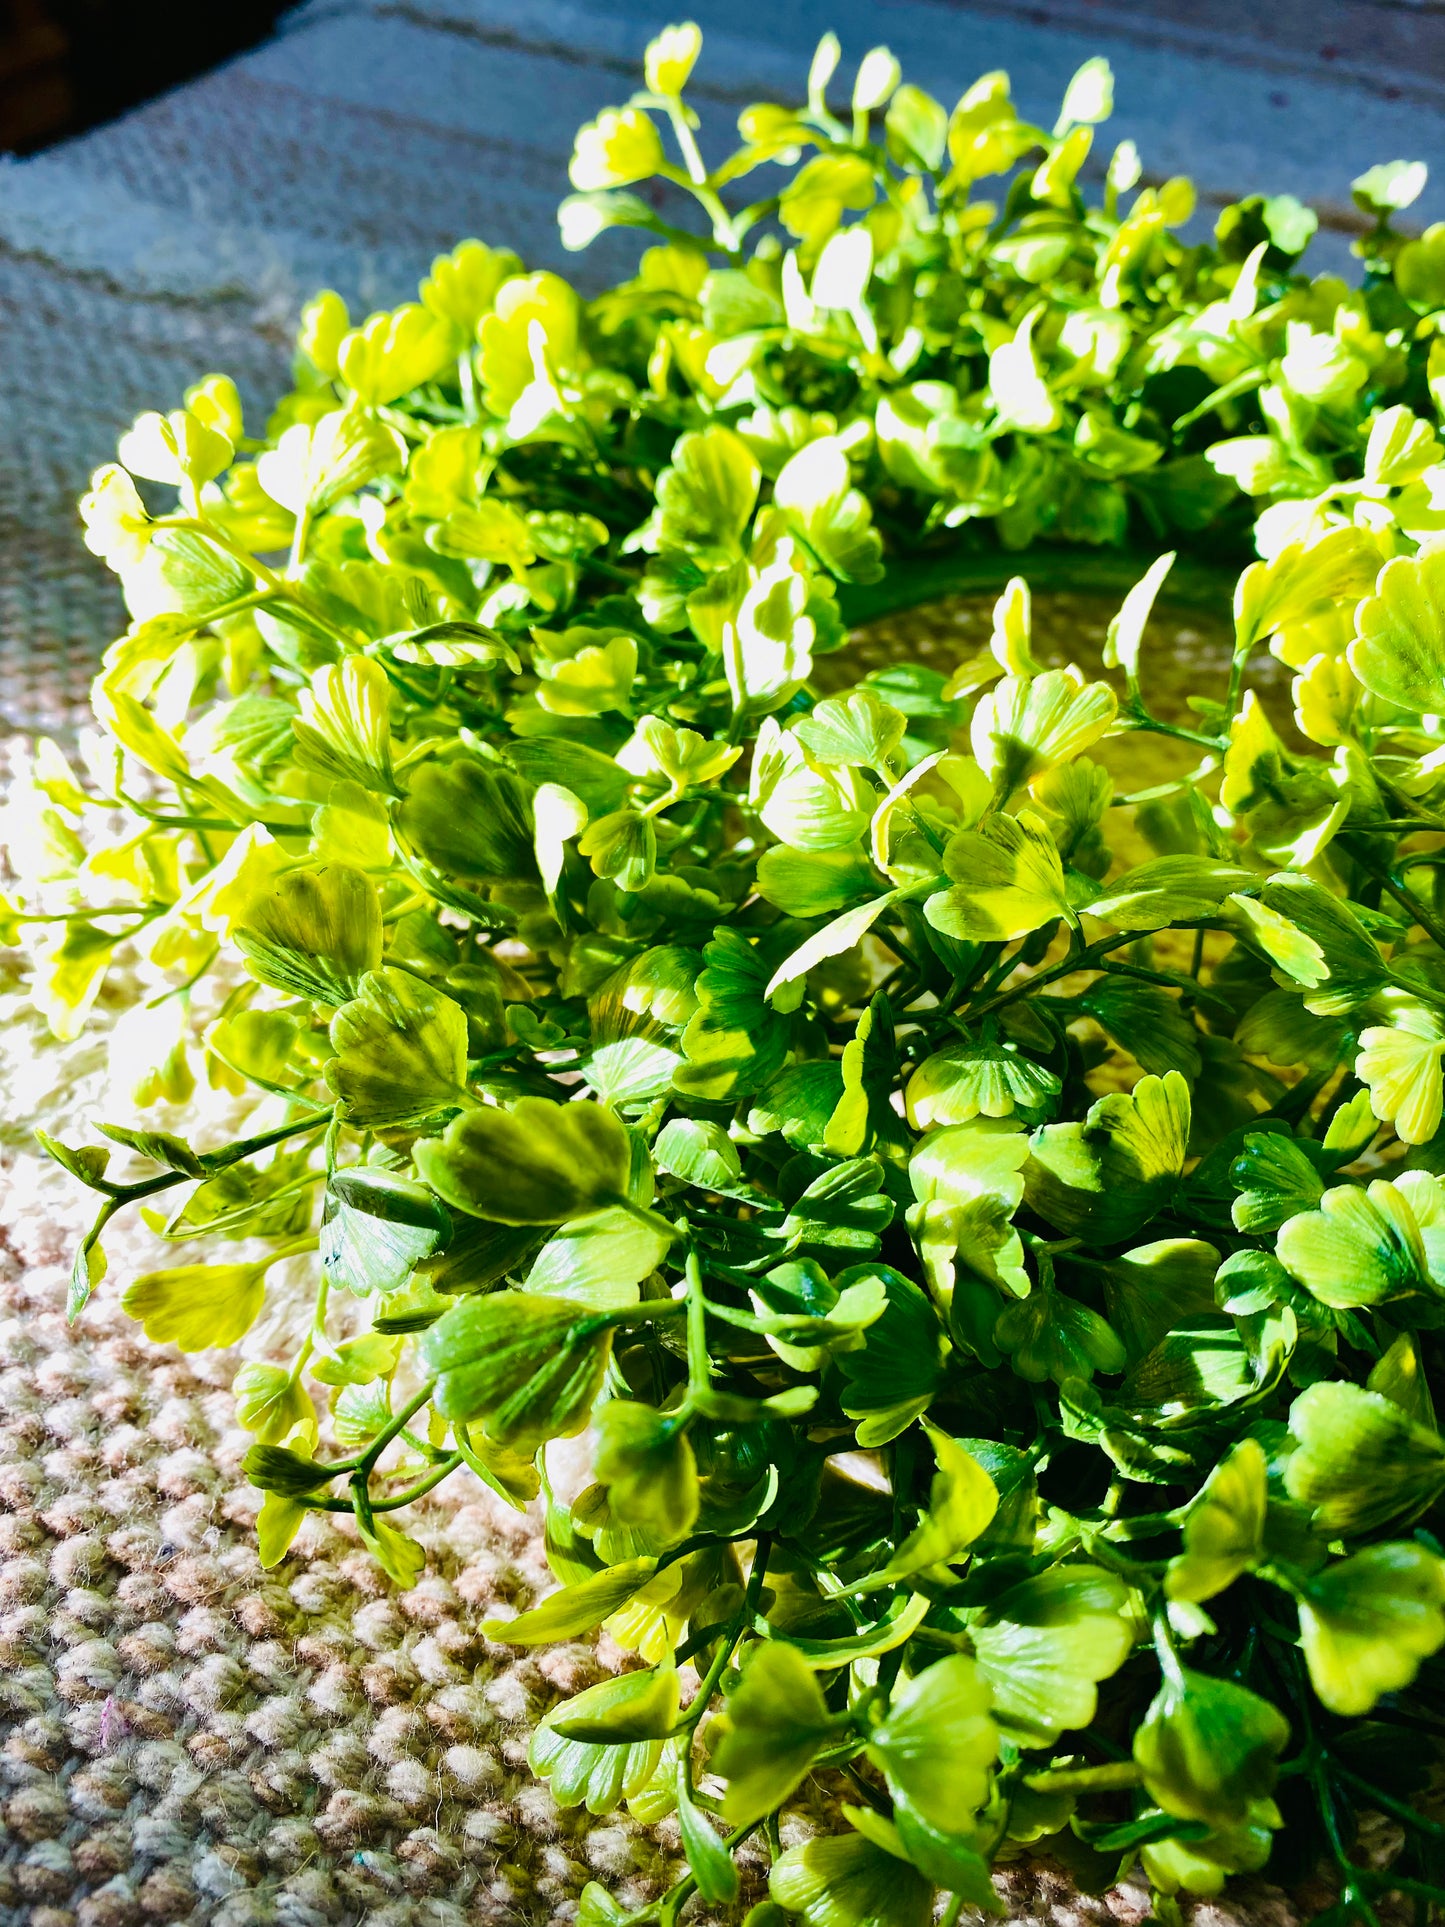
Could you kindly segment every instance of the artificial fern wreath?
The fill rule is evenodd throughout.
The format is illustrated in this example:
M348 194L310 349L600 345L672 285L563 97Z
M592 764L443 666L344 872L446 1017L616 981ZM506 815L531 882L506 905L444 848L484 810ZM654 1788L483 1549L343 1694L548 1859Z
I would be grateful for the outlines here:
M645 91L580 132L561 222L569 247L617 224L653 233L636 277L593 300L473 240L435 263L416 303L356 325L334 293L305 310L294 387L255 439L224 376L136 423L82 504L90 546L120 574L133 624L106 654L81 775L47 742L34 758L35 824L0 931L32 955L36 998L61 1037L80 1031L115 954L139 955L159 987L140 1102L185 1102L199 1074L255 1101L238 1143L106 1123L114 1147L46 1145L102 1202L74 1269L73 1315L105 1276L104 1227L127 1206L215 1255L120 1282L150 1336L194 1349L241 1339L279 1259L314 1253L315 1320L294 1359L245 1364L234 1385L270 1565L315 1507L345 1514L398 1585L420 1571L404 1508L463 1467L521 1508L541 1496L556 1591L488 1633L526 1647L608 1629L639 1663L546 1713L530 1754L558 1802L678 1817L691 1873L641 1920L734 1901L738 1842L771 1843L770 1896L749 1917L827 1927L906 1927L998 1905L991 1864L1048 1852L1096 1891L1142 1860L1162 1921L1239 1870L1334 1868L1338 1920L1372 1921L1382 1896L1445 1904L1445 1828L1416 1810L1440 1758L1445 1452L1431 1403L1445 1321L1445 448L1445 227L1405 240L1390 225L1425 173L1399 162L1360 179L1362 286L1299 269L1315 218L1289 197L1243 201L1195 245L1187 182L1144 187L1131 143L1113 149L1098 200L1079 186L1112 101L1104 62L1079 70L1051 132L1021 121L997 73L947 111L874 49L844 110L829 104L838 43L819 46L804 108L749 107L736 153L709 170L683 92L701 37L684 25L647 49ZM903 657L862 674L840 653L860 619L991 582L992 646L943 672ZM1221 686L1156 714L1144 637L1155 598L1183 589L1234 622ZM1055 583L1127 587L1095 672L1038 660L1019 568ZM777 1816L810 1774L842 1795L835 1832L782 1851ZM547 1443L590 1428L593 1482L569 1505L548 1484ZM1129 746L1152 734L1178 746L1183 772L1140 786ZM1356 1852L1360 1809L1399 1824L1389 1864ZM1293 706L1260 700L1259 664L1293 672ZM626 1917L597 1886L582 1901L592 1927Z

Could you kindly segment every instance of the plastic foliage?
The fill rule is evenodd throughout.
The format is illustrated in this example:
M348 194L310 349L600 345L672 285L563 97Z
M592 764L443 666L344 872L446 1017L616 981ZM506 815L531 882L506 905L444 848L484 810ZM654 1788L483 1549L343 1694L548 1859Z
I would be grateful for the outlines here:
M126 1022L137 1098L181 1128L104 1124L108 1147L45 1145L101 1202L73 1272L72 1316L104 1280L106 1224L131 1204L189 1259L124 1283L123 1302L153 1337L193 1349L242 1339L281 1260L312 1270L315 1317L294 1358L244 1364L235 1385L268 1566L316 1509L345 1515L399 1586L424 1567L405 1510L463 1468L515 1507L541 1504L557 1589L488 1634L527 1647L608 1630L641 1663L546 1713L530 1753L558 1802L678 1817L690 1873L640 1920L734 1902L742 1841L770 1848L770 1902L814 1927L899 1926L998 1902L991 1866L1039 1850L1101 1890L1137 1857L1160 1894L1217 1894L1232 1871L1334 1869L1338 1919L1370 1920L1386 1892L1441 1903L1441 1827L1415 1810L1439 1752L1445 1455L1432 1397L1445 1315L1445 483L1442 229L1408 240L1392 224L1425 172L1399 164L1361 178L1363 286L1300 269L1314 217L1286 196L1226 208L1212 243L1185 242L1189 184L1144 187L1128 141L1107 157L1101 200L1079 186L1112 96L1104 62L1080 69L1051 131L1023 121L994 73L949 110L874 49L846 97L826 38L800 105L748 107L736 152L709 167L684 90L701 37L684 25L647 50L646 90L581 131L561 221L569 247L617 225L651 233L637 276L594 299L475 241L438 260L414 304L356 323L333 293L306 308L291 392L258 437L224 376L136 423L81 504L89 545L119 573L132 623L104 658L82 773L46 742L18 804L0 938L28 948L36 1000L61 1038L80 1032L114 958L140 959L161 990ZM1001 593L992 648L951 677L909 662L824 686L819 666L863 616L990 581ZM1180 722L1150 711L1147 624L1159 591L1230 592L1233 668ZM1128 585L1100 674L1039 664L1013 551L1038 582ZM1198 767L1144 795L1115 795L1099 746L1136 731L1182 741ZM198 1079L255 1101L244 1137L205 1149L182 1134ZM781 1851L777 1815L812 1778L844 1796L835 1832ZM592 1481L570 1505L552 1495L547 1446L590 1428ZM1388 1866L1355 1849L1356 1813L1383 1809L1404 1837ZM1293 673L1294 728L1252 688L1265 649ZM584 1917L624 1918L596 1887Z

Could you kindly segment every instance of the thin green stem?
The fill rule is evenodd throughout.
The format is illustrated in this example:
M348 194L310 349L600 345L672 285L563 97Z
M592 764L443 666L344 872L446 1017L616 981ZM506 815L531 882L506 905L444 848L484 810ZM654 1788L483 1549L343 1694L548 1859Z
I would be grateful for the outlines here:
M414 1502L441 1483L464 1462L464 1453L459 1449L441 1460L414 1484L399 1493L380 1500L371 1500L371 1510L376 1513L398 1510Z
M398 1412L394 1414L361 1456L357 1465L357 1472L367 1476L373 1470L386 1448L404 1428L412 1417L428 1403L435 1389L436 1379L431 1379L426 1382Z
M329 1108L311 1116L237 1142L220 1152L202 1155L203 1170L200 1175L209 1177L290 1138L321 1128L333 1117L333 1110ZM196 1180L198 1174L193 1170L169 1170L154 1178L129 1186L118 1186L102 1180L93 1187L107 1192L115 1207L141 1201L182 1183Z
M689 1241L685 1262L687 1321L687 1350L689 1389L694 1394L710 1389L712 1380L712 1365L707 1341L706 1322L707 1307L701 1261L695 1244Z
M1047 1770L1025 1776L1024 1784L1035 1791L1085 1794L1126 1789L1142 1784L1142 1771L1132 1759L1084 1768Z
M1362 847L1356 837L1342 835L1337 840L1346 854L1381 885L1440 946L1445 950L1445 927L1406 887L1388 866L1380 863Z
M1021 983L995 996L979 1007L971 1007L965 1014L970 1023L1045 985L1077 972L1096 967L1097 960L1119 947L1137 940L1138 933L1127 931L1113 934L1070 954L1055 965L1031 974Z
M1364 1796L1367 1803L1398 1819L1409 1828L1441 1843L1445 1843L1445 1826L1433 1821L1343 1765L1337 1758L1331 1756L1330 1767L1335 1776L1353 1786Z

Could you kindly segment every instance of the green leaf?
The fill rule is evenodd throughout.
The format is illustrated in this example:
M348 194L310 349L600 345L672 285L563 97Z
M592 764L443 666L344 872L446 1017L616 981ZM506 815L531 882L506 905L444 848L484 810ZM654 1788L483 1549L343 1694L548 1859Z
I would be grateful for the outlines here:
M263 1490L294 1498L313 1491L331 1482L336 1475L333 1469L282 1446L259 1444L249 1448L243 1457L242 1468L251 1484Z
M193 1264L147 1273L135 1279L120 1296L123 1309L142 1324L148 1337L157 1343L175 1343L183 1352L222 1349L239 1341L259 1315L264 1296L265 1264Z
M629 773L608 756L580 741L551 736L537 740L516 739L506 745L507 758L529 787L536 788L548 783L567 789L583 800L592 816L604 815L623 804L630 779ZM518 860L514 844L490 860L510 862ZM474 765L461 766L473 773Z
M1373 1366L1366 1382L1368 1390L1381 1393L1428 1429L1437 1429L1430 1385L1424 1365L1421 1341L1415 1334L1405 1332L1398 1336Z
M1367 1714L1382 1696L1410 1686L1422 1662L1445 1645L1445 1561L1423 1545L1405 1542L1369 1546L1347 1559L1332 1563L1312 1578L1299 1600L1301 1642L1314 1689L1325 1707L1345 1717Z
M1221 1260L1216 1247L1196 1239L1166 1239L1132 1249L1109 1261L1104 1281L1105 1305L1110 1324L1122 1339L1131 1364L1146 1356L1175 1325L1192 1316L1209 1314L1215 1307L1215 1276Z
M815 762L828 766L856 767L887 772L907 729L907 718L865 685L842 697L827 698L816 705L811 714L795 724L794 733L805 746Z
M399 1336L390 1336L373 1331L343 1343L314 1359L310 1367L311 1375L319 1382L331 1386L366 1385L393 1374L398 1363L402 1341Z
M365 790L393 796L397 792L391 752L391 684L380 662L352 655L339 664L327 664L313 672L309 687L299 694L299 714L293 722L298 767L332 780L354 782Z
M535 1259L526 1279L526 1291L565 1298L598 1311L615 1310L638 1302L638 1285L663 1263L671 1244L663 1220L641 1218L617 1206L573 1220L550 1238Z
M541 1490L540 1474L532 1458L476 1435L456 1440L464 1462L477 1477L515 1510L523 1513Z
M1263 1449L1254 1438L1241 1440L1215 1469L1190 1507L1183 1526L1184 1551L1171 1560L1164 1580L1169 1599L1199 1602L1213 1597L1258 1563L1263 1554L1268 1469Z
M1251 921L1251 934L1280 969L1306 988L1305 1007L1316 1014L1333 1015L1350 1012L1383 988L1389 977L1378 948L1352 910L1310 878L1283 873L1271 877L1259 893Z
M740 554L742 537L751 519L759 490L760 470L744 440L728 428L716 425L680 436L674 447L671 466L663 471L657 481L660 538L664 546L685 549L706 562L725 562Z
M603 1681L555 1707L547 1716L550 1729L567 1739L612 1745L666 1738L677 1720L680 1687L676 1671L669 1668L629 1673Z
M336 1169L328 1183L321 1230L321 1261L328 1280L357 1296L397 1291L404 1285L417 1264L448 1242L452 1219L427 1188L390 1171L365 1165Z
M339 375L362 402L374 408L384 407L434 377L452 358L452 331L431 311L410 302L393 311L377 313L342 339L337 350Z
M92 1189L102 1189L99 1180L103 1179L112 1154L108 1147L92 1146L70 1147L37 1127L33 1135L47 1155L83 1184Z
M876 581L883 574L881 537L873 527L868 499L852 484L847 452L839 436L823 436L809 443L788 461L774 483L774 502L796 528L820 563L840 580L864 584Z
M1293 1311L1278 1312L1273 1329L1279 1345L1256 1356L1245 1342L1244 1331L1229 1318L1208 1314L1176 1319L1171 1330L1141 1359L1132 1364L1117 1394L1122 1404L1146 1423L1182 1422L1209 1409L1241 1402L1268 1385L1285 1363L1296 1330Z
M1396 557L1380 571L1375 594L1362 601L1356 612L1356 637L1349 649L1350 666L1365 688L1388 702L1414 712L1436 712L1445 707L1445 556L1436 548L1411 558Z
M905 1644L927 1615L931 1602L924 1593L909 1594L901 1589L892 1594L883 1618L855 1634L831 1639L813 1639L794 1634L787 1639L815 1669L826 1671L864 1659L875 1658Z
M822 242L838 227L844 209L866 209L872 205L876 191L872 165L860 155L845 153L822 154L806 163L787 185L781 196L780 217L787 231L801 239Z
M713 1770L727 1783L722 1813L731 1826L747 1825L776 1809L803 1780L814 1758L838 1728L828 1709L812 1668L790 1645L765 1640L752 1646L745 1655L740 1678L712 1729L718 1734L712 1757Z
M1060 425L1062 414L1042 374L1032 337L1040 311L1031 308L1020 322L1011 339L994 348L989 357L989 384L1000 430L1019 430L1039 434L1048 434Z
M340 1100L340 1114L356 1128L370 1129L418 1124L442 1110L473 1102L467 1087L467 1019L460 1004L407 971L387 966L362 978L357 997L337 1010L329 1029L335 1056L326 1066L327 1082Z
M1252 1801L1242 1822L1208 1830L1202 1822L1182 1822L1154 1811L1155 1836L1141 1847L1140 1857L1145 1872L1161 1893L1185 1892L1196 1895L1217 1896L1225 1890L1227 1875L1238 1872L1255 1872L1264 1867L1272 1852L1272 1831L1283 1824L1280 1810L1271 1799ZM1160 1837L1161 1830L1172 1822L1170 1837ZM1144 1828L1148 1815L1137 1824Z
M1379 570L1379 549L1367 532L1347 524L1310 541L1287 543L1267 561L1254 563L1242 573L1235 591L1234 606L1237 650L1247 650L1258 641L1289 626L1332 614L1338 601L1353 605L1373 587Z
M621 889L634 892L642 890L652 878L656 865L656 829L652 818L630 809L623 809L597 819L583 833L578 842L579 853L587 858L596 876L614 880Z
M742 1183L742 1167L739 1151L723 1127L707 1120L674 1117L664 1128L653 1145L653 1161L658 1170L667 1173L700 1190L729 1193Z
M1003 1731L1024 1747L1052 1746L1064 1730L1090 1726L1097 1710L1097 1684L1117 1672L1133 1646L1134 1630L1126 1615L1127 1595L1123 1584L1113 1575L1090 1565L1059 1565L1007 1589L969 1628L980 1671L992 1689L994 1717Z
M608 1502L615 1516L625 1524L653 1533L664 1546L686 1538L697 1519L701 1501L696 1462L684 1418L659 1412L648 1405L614 1398L598 1416L598 1445L593 1465L599 1482L608 1488Z
M408 776L408 791L396 814L396 830L419 855L450 877L480 880L530 880L537 876L531 786L503 765L457 755L445 761L427 761ZM559 770L550 780L565 781Z
M1371 425L1364 462L1365 480L1390 486L1398 486L1419 480L1445 453L1429 423L1423 421L1407 406L1397 405L1379 412Z
M756 1282L751 1293L754 1308L772 1350L796 1371L818 1371L835 1347L841 1351L856 1350L860 1333L881 1318L888 1305L886 1284L875 1267L862 1265L841 1273L836 1287L814 1260L806 1259L775 1267Z
M894 1688L883 1720L869 1733L867 1756L886 1774L891 1792L907 1801L928 1823L941 1829L962 1830L970 1817L987 1804L992 1767L998 1752L998 1733L990 1713L991 1690L970 1657L954 1653Z
M155 412L143 413L120 439L117 452L121 462L133 475L178 487L188 482L195 489L225 471L233 454L231 439L186 407L163 416Z
M644 58L644 72L648 89L651 93L674 97L682 94L702 46L702 32L693 22L663 29L647 46Z
M1294 1449L1285 1461L1284 1482L1289 1497L1312 1509L1315 1526L1327 1538L1352 1537L1419 1514L1445 1489L1445 1443L1433 1429L1414 1422L1402 1408L1383 1395L1348 1383L1321 1382L1310 1386L1295 1399L1288 1418Z
M467 1217L453 1223L453 1230L445 1245L419 1262L416 1274L437 1292L445 1294L482 1291L492 1287L523 1266L540 1242L540 1234L532 1227L513 1227L482 1219Z
M315 1437L315 1415L310 1398L303 1386L284 1367L251 1360L240 1368L232 1384L238 1422L263 1444L277 1444L288 1436L298 1425L309 1428L313 1442Z
M730 1853L709 1822L689 1797L685 1774L680 1768L677 1781L677 1812L684 1853L701 1900L712 1905L727 1905L736 1899L739 1887L738 1871Z
M420 1544L386 1519L374 1517L369 1521L358 1513L358 1527L361 1539L390 1579L400 1588L407 1589L416 1584L426 1564L425 1550Z
M657 1559L649 1555L630 1559L556 1591L543 1602L512 1619L490 1618L482 1623L486 1638L523 1647L554 1644L590 1632L652 1583L657 1573Z
M1372 166L1351 182L1352 196L1363 210L1381 220L1411 205L1424 189L1429 174L1424 162L1397 160Z
M1231 1209L1235 1229L1250 1235L1278 1231L1290 1218L1321 1203L1325 1186L1317 1165L1297 1140L1279 1133L1254 1133L1245 1137L1243 1150L1231 1167L1231 1180L1240 1190Z
M671 1091L676 1073L684 1061L674 1049L644 1037L627 1037L601 1046L587 1057L584 1068L587 1083L603 1103L633 1118Z
M1245 1819L1253 1801L1269 1796L1276 1782L1278 1758L1289 1740L1289 1723L1276 1707L1237 1684L1183 1668L1174 1662L1134 1737L1133 1752L1149 1795L1167 1812L1218 1827L1237 1824Z
M896 901L899 893L894 891L845 911L818 930L780 964L766 986L766 994L770 1000L792 983L799 982L812 970L830 958L854 950L882 913Z
M789 917L807 919L844 910L860 898L874 895L878 881L872 868L855 848L802 852L779 845L764 852L756 868L758 893Z
M950 937L973 942L1011 941L1063 916L1072 917L1065 890L1062 864L1046 823L1035 812L1025 810L1016 817L1000 814L987 819L979 831L960 831L950 841L944 853L945 870L955 883L927 899L924 912L932 925Z
M780 1230L789 1250L828 1249L876 1252L882 1233L893 1219L895 1207L883 1188L883 1170L877 1158L859 1158L834 1166L812 1181L790 1209Z
M257 1556L263 1568L270 1569L278 1565L294 1541L310 1509L305 1500L269 1490L264 1498L257 1517Z
M925 1059L913 1073L904 1095L910 1120L920 1129L966 1123L977 1117L1002 1118L1018 1113L1030 1120L1047 1111L1062 1088L1059 1076L1006 1044L970 1044L961 1042L950 1044Z
M1393 1125L1400 1139L1407 1144L1426 1144L1435 1137L1445 1113L1445 1034L1434 1012L1422 1004L1397 1009L1391 1026L1372 1026L1360 1032L1355 1074L1368 1087L1374 1116Z
M552 1437L571 1436L585 1427L604 1378L612 1334L592 1313L568 1301L519 1292L502 1292L456 1304L425 1333L421 1348L429 1369L439 1376L433 1402L443 1417L470 1422L478 1419L496 1443L531 1450Z
M762 1088L781 1066L787 1049L788 1025L767 1003L770 969L763 952L735 930L718 928L704 950L705 967L696 980L698 1008L682 1033L682 1048L687 1061L675 1073L676 1088L692 1097L713 1100L737 1097Z
M786 1851L774 1862L768 1887L775 1901L810 1927L926 1927L933 1915L933 1885L907 1862L856 1833L815 1838Z
M528 1749L528 1762L534 1773L548 1782L553 1800L561 1807L584 1805L592 1815L603 1816L643 1791L653 1775L662 1756L664 1741L653 1739L621 1745L608 1745L564 1738L545 1717L534 1731Z
M970 739L974 755L1000 794L1011 794L1021 784L1048 769L1069 762L1098 741L1113 724L1118 700L1106 682L1087 683L1073 667L1032 676L1010 675L984 694L977 704L970 727Z
M1137 684L1142 637L1155 603L1176 558L1173 551L1157 558L1143 578L1129 590L1119 611L1109 624L1104 653L1106 667L1123 669L1130 684Z
M1010 1221L1024 1194L1021 1172L1029 1153L1029 1141L1011 1120L977 1119L930 1133L910 1158L909 1177L918 1203L909 1214L909 1223L931 1290L942 1305L952 1308L956 1301L956 1285L970 1273L1019 1296L1031 1288L1024 1266L1022 1244ZM984 1334L972 1330L968 1341L976 1347Z
M496 294L503 281L522 271L520 259L508 249L493 249L476 240L464 240L448 254L434 258L429 275L420 283L420 301L431 313L450 323L464 345L472 340L479 322L494 306Z
M932 1568L945 1568L985 1533L998 1508L998 1490L989 1474L962 1445L923 1419L923 1427L933 1447L937 1464L930 1486L929 1502L913 1531L901 1542L885 1566L847 1589L851 1592L870 1591Z
M948 121L947 112L937 100L916 86L905 84L897 89L889 103L885 119L888 147L891 156L902 165L919 172L932 172L940 166L944 155Z
M1191 1111L1189 1088L1176 1070L1162 1077L1144 1076L1129 1094L1110 1094L1093 1103L1084 1122L1049 1125L1034 1133L1025 1179L1028 1202L1048 1223L1067 1235L1081 1235L1094 1244L1109 1245L1133 1235L1169 1200L1183 1171L1190 1133Z
M1280 1262L1321 1303L1338 1309L1381 1304L1404 1295L1432 1291L1428 1258L1415 1213L1402 1187L1378 1178L1367 1187L1345 1184L1322 1193L1317 1210L1303 1212L1289 1219L1280 1230L1275 1245Z
M1146 1072L1162 1075L1174 1069L1192 1083L1201 1072L1198 1030L1181 1011L1180 1001L1164 987L1117 975L1103 975L1080 998L1080 1008L1099 1023L1117 1045L1129 1053Z
M505 1224L558 1224L626 1199L631 1183L631 1149L624 1127L603 1106L586 1103L563 1104L522 1097L510 1110L487 1108L468 1111L453 1119L441 1138L419 1141L413 1153L419 1172L441 1199L458 1210Z
M885 1309L864 1335L861 1348L843 1353L837 1361L847 1383L839 1399L847 1415L859 1421L859 1444L872 1447L900 1434L930 1403L943 1377L942 1329L932 1304L916 1284L888 1266L857 1266L841 1275L839 1285L878 1280L886 1295Z
M365 874L341 863L284 873L247 903L234 930L235 940L253 977L286 993L338 1006L355 996L362 978L380 967L382 947L381 910L375 887Z
M1014 1370L1029 1383L1042 1384L1052 1378L1061 1385L1072 1379L1090 1379L1095 1371L1121 1372L1128 1358L1124 1342L1100 1314L1057 1290L1040 1290L1003 1310L993 1328L994 1343L1011 1356Z
M579 1927L624 1927L629 1917L628 1910L612 1896L599 1882L589 1881L583 1886L579 1899L576 1919Z
M284 1080L299 1034L297 1020L281 1012L241 1010L208 1026L205 1035L206 1051L242 1076L267 1088Z
M621 109L607 109L579 130L568 174L574 185L584 192L646 180L664 165L664 155L658 130L649 116L633 106Z
M1256 882L1251 872L1196 856L1164 856L1137 867L1115 881L1108 893L1086 905L1086 914L1120 929L1147 931L1217 915L1229 896Z

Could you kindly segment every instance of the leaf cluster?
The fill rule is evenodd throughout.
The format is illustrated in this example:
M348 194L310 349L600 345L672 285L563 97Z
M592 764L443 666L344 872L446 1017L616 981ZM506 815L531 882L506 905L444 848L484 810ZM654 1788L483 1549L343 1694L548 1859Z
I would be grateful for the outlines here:
M415 302L356 322L330 292L305 309L291 391L256 435L224 376L136 423L81 504L89 544L120 575L131 623L105 656L82 770L42 743L10 853L22 887L0 916L58 1036L80 1032L116 954L137 955L160 988L116 1038L138 1104L181 1119L199 1078L255 1100L252 1132L208 1151L173 1130L104 1126L142 1175L98 1146L45 1145L102 1202L73 1273L73 1314L105 1277L104 1228L136 1203L161 1239L220 1250L125 1282L123 1301L154 1338L197 1349L243 1339L282 1260L311 1267L315 1317L292 1359L246 1363L234 1385L269 1566L317 1508L345 1514L397 1585L415 1582L425 1555L394 1517L457 1472L542 1515L557 1589L489 1634L528 1647L607 1629L642 1664L549 1710L530 1749L558 1804L678 1818L690 1872L645 1919L737 1898L733 1849L759 1829L771 1846L771 1904L815 1927L923 1927L935 1903L997 1910L992 1865L1041 1850L1102 1891L1137 1858L1160 1896L1218 1894L1230 1873L1334 1866L1341 1919L1373 1920L1382 1894L1442 1902L1440 1828L1413 1809L1439 1754L1445 1452L1434 1409L1445 1314L1445 448L1445 245L1393 227L1424 175L1403 163L1361 177L1363 286L1301 268L1314 217L1286 196L1226 208L1211 243L1185 243L1189 184L1145 187L1127 140L1108 156L1101 200L1079 185L1113 97L1106 64L1086 62L1049 130L1024 121L997 73L946 108L873 49L843 101L828 36L798 106L747 107L733 154L709 167L685 93L701 35L680 25L647 49L645 89L580 132L561 224L570 246L620 224L651 233L636 277L594 299L473 240L436 261ZM985 582L998 594L991 647L946 674L909 660L864 675L836 654L864 616ZM1182 717L1151 708L1150 611L1177 583L1233 614L1230 668ZM1040 661L1017 551L1032 576L1126 587L1101 668ZM812 1775L845 1795L841 1832L782 1851L777 1817ZM1114 789L1138 735L1185 744L1196 766L1137 795ZM592 1481L571 1505L552 1494L547 1446L589 1431ZM1374 1806L1405 1829L1390 1866L1357 1855L1354 1815ZM1255 687L1266 651L1292 676L1292 718ZM586 1920L625 1918L589 1888Z

